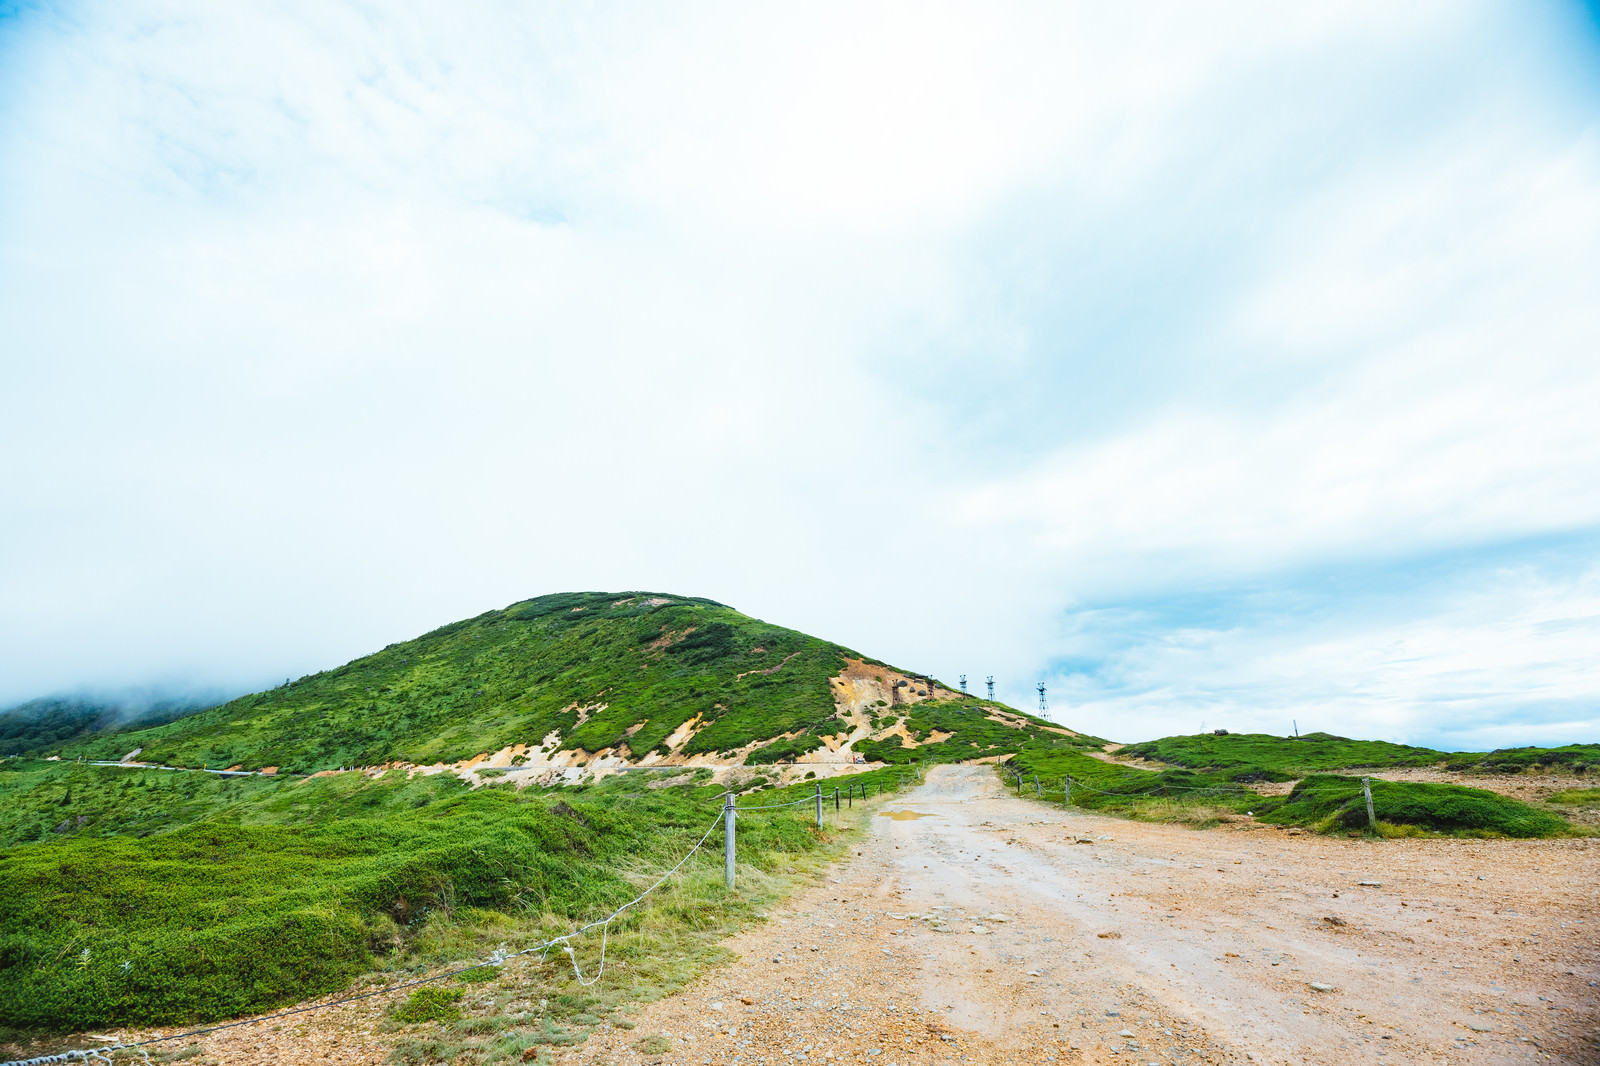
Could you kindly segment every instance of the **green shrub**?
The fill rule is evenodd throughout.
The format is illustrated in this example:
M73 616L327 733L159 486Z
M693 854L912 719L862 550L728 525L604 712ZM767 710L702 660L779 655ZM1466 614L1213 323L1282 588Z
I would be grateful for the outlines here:
M460 1002L465 994L459 989L450 989L433 986L424 986L413 991L407 1001L394 1009L393 1016L397 1021L407 1024L454 1021L461 1018Z

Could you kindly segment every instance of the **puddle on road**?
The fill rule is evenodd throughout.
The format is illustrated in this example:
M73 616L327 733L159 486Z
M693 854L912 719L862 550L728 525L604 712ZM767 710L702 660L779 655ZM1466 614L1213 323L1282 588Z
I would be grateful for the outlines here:
M930 817L938 817L934 814L919 812L909 810L881 811L878 816L888 818L899 821L904 820L912 820Z

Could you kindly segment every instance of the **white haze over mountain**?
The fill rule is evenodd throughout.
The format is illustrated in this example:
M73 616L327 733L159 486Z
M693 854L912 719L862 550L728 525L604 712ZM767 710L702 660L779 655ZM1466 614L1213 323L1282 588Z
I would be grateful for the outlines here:
M55 691L128 686L255 688L326 667L463 616L552 590L641 588L703 595L945 678L996 676L1001 696L1025 707L1045 680L1056 718L1122 740L1209 728L1329 732L1473 747L1600 738L1600 32L1583 6L1539 3L828 5L212 5L136 2L0 6L0 499L0 705Z

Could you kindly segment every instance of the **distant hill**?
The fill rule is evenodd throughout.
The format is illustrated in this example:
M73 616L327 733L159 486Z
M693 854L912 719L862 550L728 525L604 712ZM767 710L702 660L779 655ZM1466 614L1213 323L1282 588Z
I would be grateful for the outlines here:
M183 766L263 768L303 772L391 763L452 763L492 754L494 765L531 767L606 764L742 763L955 760L997 756L1027 746L1097 748L1105 743L992 701L977 699L838 645L753 618L708 599L638 592L547 595L454 623L334 669L155 728L73 747L74 752L114 758L140 746L141 759Z
M0 756L48 751L68 743L101 734L110 734L164 724L205 709L211 702L177 699L162 700L131 705L122 701L76 697L46 697L25 702L0 712Z
M1233 780L1245 780L1248 774L1260 779L1287 780L1311 773L1342 769L1441 766L1447 770L1513 773L1533 769L1562 769L1581 773L1600 766L1600 744L1572 744L1554 748L1528 747L1501 749L1490 752L1451 752L1374 740L1356 740L1321 732L1292 737L1257 734L1204 734L1168 737L1121 747L1117 756L1147 759L1195 770L1234 771Z
M1431 749L1381 741L1355 740L1319 732L1297 737L1283 737L1265 734L1203 734L1170 737L1124 746L1117 754L1123 757L1138 757L1191 769L1248 770L1297 776L1302 773L1356 767L1394 767L1435 765L1450 759L1450 754Z

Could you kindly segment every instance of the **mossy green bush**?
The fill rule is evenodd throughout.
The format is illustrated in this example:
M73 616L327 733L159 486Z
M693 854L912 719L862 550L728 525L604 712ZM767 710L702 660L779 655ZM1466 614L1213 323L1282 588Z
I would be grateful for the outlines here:
M429 986L424 986L413 991L405 1002L396 1006L392 1013L395 1020L405 1024L417 1024L429 1022L445 1022L460 1019L462 1015L459 1005L464 996L463 990Z

